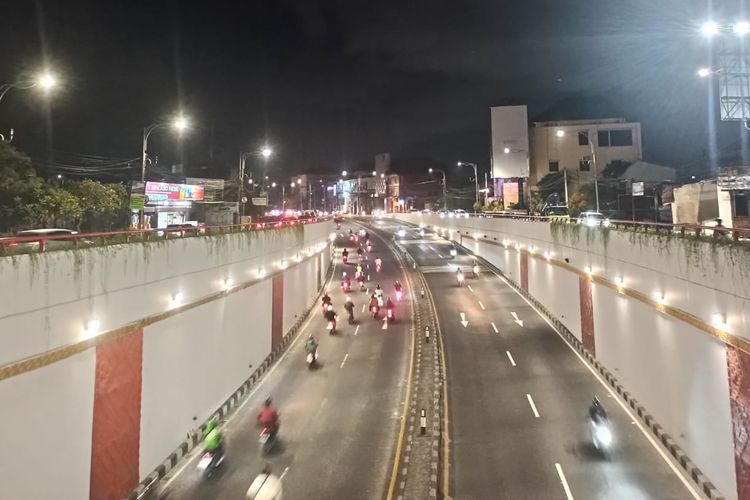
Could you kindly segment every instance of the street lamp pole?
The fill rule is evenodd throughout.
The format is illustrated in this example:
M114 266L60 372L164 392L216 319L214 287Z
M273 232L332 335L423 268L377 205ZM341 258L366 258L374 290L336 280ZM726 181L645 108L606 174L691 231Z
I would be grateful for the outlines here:
M435 168L430 168L427 172L431 173L434 171L439 171L442 175L442 182L443 202L443 209L447 211L447 188L446 175L444 170Z
M41 87L44 91L49 91L57 85L57 78L52 74L46 71L33 80L24 80L20 79L15 82L0 85L0 102L6 94L12 89L23 90L28 90L37 87Z
M458 167L464 166L464 165L473 167L475 175L475 205L477 205L479 200L478 176L478 168L476 164L467 162L462 162L461 161L457 162Z

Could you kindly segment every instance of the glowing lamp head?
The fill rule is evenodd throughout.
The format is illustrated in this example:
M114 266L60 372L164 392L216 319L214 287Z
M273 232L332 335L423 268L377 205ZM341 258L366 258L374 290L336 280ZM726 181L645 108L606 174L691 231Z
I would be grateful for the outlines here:
M263 147L261 150L261 156L265 159L267 159L271 157L273 153L272 149L269 147Z
M711 70L708 68L702 67L704 68L699 68L697 71L697 75L702 78L708 77L711 73Z
M48 72L45 72L38 76L37 84L40 88L46 92L52 90L57 84L57 78L52 74Z
M719 32L719 27L717 23L713 21L706 21L701 27L701 32L704 36L709 37L716 36Z
M555 133L556 137L561 138L565 136L565 131L561 129L557 129Z

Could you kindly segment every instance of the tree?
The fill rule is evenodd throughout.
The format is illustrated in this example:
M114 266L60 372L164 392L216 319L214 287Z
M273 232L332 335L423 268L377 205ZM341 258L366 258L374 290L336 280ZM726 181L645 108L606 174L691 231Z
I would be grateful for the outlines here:
M107 230L111 229L121 215L126 202L127 194L125 187L121 184L104 184L90 179L86 179L70 186L70 191L78 198L83 215L78 227L90 230L103 229Z
M80 222L83 212L79 199L68 190L56 187L48 187L42 194L39 201L36 205L38 208L37 222L45 226L52 227L78 226Z
M0 141L0 231L4 232L17 230L35 223L37 204L46 187L43 180L37 176L30 159L5 142Z

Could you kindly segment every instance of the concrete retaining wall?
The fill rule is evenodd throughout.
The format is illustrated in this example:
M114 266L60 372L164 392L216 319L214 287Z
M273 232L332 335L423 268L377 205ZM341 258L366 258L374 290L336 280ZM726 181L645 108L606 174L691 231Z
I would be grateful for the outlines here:
M275 231L184 239L155 244L112 247L0 259L0 291L4 305L0 314L0 440L14 450L14 459L1 461L0 476L4 497L19 499L122 499L185 439L186 434L201 424L258 368L271 353L275 314L279 314L278 330L288 331L311 304L331 260L326 241L334 226L329 222ZM88 340L80 340L84 319L94 316L101 321L100 335ZM180 305L169 304L175 290L184 294ZM223 292L225 277L231 277L233 287ZM257 272L261 266L268 272L260 279Z

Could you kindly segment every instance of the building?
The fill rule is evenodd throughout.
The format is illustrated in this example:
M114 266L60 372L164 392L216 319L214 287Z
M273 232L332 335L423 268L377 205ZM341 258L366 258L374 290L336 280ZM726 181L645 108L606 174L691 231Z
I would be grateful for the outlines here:
M674 201L672 205L673 223L680 224L715 225L719 219L722 225L729 228L745 228L750 229L750 170L743 174L742 170L733 169L721 174L717 180L702 181L697 183L687 184L674 189Z
M316 210L326 212L334 211L337 197L335 191L337 183L340 177L336 175L326 174L303 174L293 178L296 185L294 189L287 192L287 207L296 208L303 210Z
M641 125L637 122L629 122L623 118L608 118L610 119L545 122L534 122L529 130L530 142L530 160L529 185L532 190L544 176L550 173L566 171L570 183L577 185L593 182L595 174L601 179L603 169L612 161L632 163L642 160Z
M400 196L401 179L399 175L380 172L375 175L371 172L367 175L353 173L356 177L340 180L336 188L339 199L339 205L344 212L355 214L370 214L375 210L383 210L389 213L403 211L405 202Z

